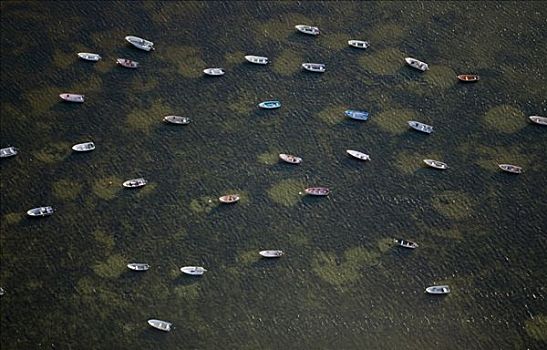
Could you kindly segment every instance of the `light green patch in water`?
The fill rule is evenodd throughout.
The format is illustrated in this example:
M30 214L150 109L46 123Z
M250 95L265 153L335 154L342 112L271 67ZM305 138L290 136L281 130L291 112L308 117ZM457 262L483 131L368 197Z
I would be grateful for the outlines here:
M58 93L54 92L48 87L44 87L31 90L24 94L24 98L30 103L32 110L32 114L37 115L44 113L57 103L60 103L61 99L60 100L59 94L68 91L58 91Z
M9 120L25 121L23 120L27 119L27 117L23 111L9 102L5 102L7 103L3 103L0 105L1 115L5 118L9 118Z
M393 48L388 48L380 51L375 52L371 55L361 56L359 59L359 64L366 70L372 73L379 75L392 75L398 72L404 64L405 55L397 49Z
M72 52L65 52L57 48L54 52L52 57L52 61L53 65L59 68L64 68L72 64L76 61L79 60L78 56Z
M394 163L397 168L402 172L406 174L411 174L413 173L422 166L422 162L423 156L419 154L408 151L401 151L397 153Z
M159 85L159 83L158 78L148 77L144 77L139 75L135 75L131 83L130 91L135 92L135 93L140 92L140 93L149 92L157 89Z
M401 134L408 131L409 127L407 122L413 120L418 121L425 122L421 116L416 112L412 110L408 109L392 109L380 113L371 118L371 121L379 126L383 130L395 135Z
M339 51L348 47L348 42L349 38L347 34L337 33L330 34L323 36L319 35L317 42L319 45L327 49Z
M461 146L459 150L475 154L476 158L475 163L482 168L493 172L497 172L501 171L497 164L512 164L522 166L525 172L527 169L541 171L541 164L534 163L516 148L511 146L495 146L497 147L477 144L477 141L473 141Z
M148 182L147 185L141 188L140 189L136 195L137 198L141 199L154 192L158 185L157 183L152 183Z
M53 183L52 187L53 195L57 198L66 201L70 201L76 199L80 193L82 188L82 184L69 180L63 179Z
M92 266L94 272L101 277L106 278L115 278L119 277L122 272L125 271L127 263L125 258L118 254L111 255L106 261L100 262Z
M256 95L254 95L250 92L238 91L238 94L230 98L231 103L227 106L231 111L239 114L246 115L250 113L254 109L258 108L257 105L258 104Z
M260 154L257 158L259 163L267 165L272 165L278 163L279 159L279 153L275 151L274 151L269 152Z
M305 233L307 232L301 231L297 231L295 232L291 232L288 238L289 244L289 246L293 248L297 247L301 247L305 248L310 246L310 238L308 234Z
M200 291L200 285L196 283L197 284L184 285L180 285L173 288L173 293L177 298L184 299L185 302L198 300Z
M525 325L524 327L528 336L536 340L547 343L547 315L541 314L532 319L525 321Z
M14 212L15 213L8 213L3 216L2 224L3 223L7 223L5 224L12 225L17 224L22 220L24 216L22 213L18 213Z
M459 191L446 191L436 194L432 198L432 207L439 213L448 218L456 220L461 220L467 218L473 212L476 202L469 194Z
M330 106L324 109L317 114L320 119L327 124L332 126L338 124L342 122L347 118L343 112L348 109L348 106L337 105L335 106Z
M164 116L168 115L173 114L171 107L165 105L161 99L159 99L152 104L149 108L135 108L127 117L126 122L132 129L144 132L149 132L152 127L158 125L162 120Z
M260 259L260 256L256 250L251 250L253 251L246 251L239 253L236 259L236 262L240 265L249 266Z
M230 65L234 65L239 64L246 62L245 57L248 54L241 51L238 51L234 52L230 52L226 53L224 57L226 62Z
M116 28L112 28L104 31L90 33L91 39L96 49L107 47L112 47L110 48L122 46L128 47L132 46L124 39L128 34L125 29ZM92 53L98 53L102 56L106 56L97 51ZM127 57L119 56L122 58L129 58ZM118 56L114 58L119 58ZM103 57L104 61L105 57ZM115 63L115 59L113 62Z
M285 76L290 76L300 71L301 65L303 59L301 55L296 51L289 49L285 49L279 54L273 62L272 66L272 70L278 74Z
M484 124L491 129L504 133L512 133L516 132L527 125L526 119L523 113L519 110L509 105L502 105L492 108L485 114L484 119Z
M262 45L265 39L280 42L278 41L287 42L289 36L296 30L289 17L290 16L282 16L285 18L278 17L272 18L265 22L257 22L253 23L252 30L254 33L254 37L257 44ZM300 18L305 18L302 16L297 16Z
M143 7L147 9L152 14L151 17L154 22L159 25L184 19L188 21L195 20L202 12L206 10L208 6L207 2L199 1L185 1L183 2L164 2L160 3L148 2L143 2Z
M457 74L449 67L446 66L432 65L429 70L428 70L423 74L423 78L428 82L429 86L435 88L435 92L439 89L443 89L445 90L455 85L458 81L456 77Z
M116 197L116 194L123 188L122 185L123 181L119 178L115 176L111 176L96 180L93 186L93 193L102 199L106 200L110 200Z
M211 212L217 205L217 199L213 197L209 196L205 196L195 199L193 199L190 203L190 210L195 213L200 214L207 214Z
M203 75L203 71L206 67L206 64L200 56L201 52L198 47L184 46L171 46L168 51L163 52L161 57L166 61L174 65L177 69L178 74L179 74L186 78L198 78ZM167 72L171 73L172 69Z
M268 196L276 203L282 205L286 207L291 207L301 200L302 194L305 188L305 184L301 180L293 179L285 179L287 180L282 180L267 190Z
M377 246L380 252L383 253L384 253L390 250L394 247L394 238L382 238L384 239L380 239L377 243Z
M356 39L359 40L365 40L370 41L371 47L384 47L388 45L393 46L398 46L405 39L407 31L401 26L393 23L385 23L385 24L374 26L374 29L367 36L368 39Z
M115 244L113 237L107 233L101 230L95 230L93 233L94 238L98 244L102 246L102 248L109 252L114 248Z
M71 147L68 143L62 142L57 143L51 143L45 144L43 148L35 155L37 160L50 164L61 161L67 157L68 157L71 152Z

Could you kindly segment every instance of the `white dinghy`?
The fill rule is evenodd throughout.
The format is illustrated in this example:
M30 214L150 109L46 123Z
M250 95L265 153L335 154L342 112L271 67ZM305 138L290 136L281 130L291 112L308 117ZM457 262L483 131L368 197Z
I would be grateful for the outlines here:
M207 270L204 268L200 266L187 266L180 268L180 271L184 273L189 275L200 276L204 274Z
M86 152L91 151L95 149L95 146L93 142L84 142L86 143L82 143L76 144L72 146L72 150L76 151L77 152Z
M172 323L165 321L154 319L150 319L149 321L148 319L148 324L153 327L160 330L168 332L170 331L172 327Z
M82 52L81 52L77 54L80 58L87 61L91 61L96 62L100 60L101 58L102 57L98 54Z
M282 256L284 254L283 251L279 250L263 250L258 253L263 257L268 258L278 258Z

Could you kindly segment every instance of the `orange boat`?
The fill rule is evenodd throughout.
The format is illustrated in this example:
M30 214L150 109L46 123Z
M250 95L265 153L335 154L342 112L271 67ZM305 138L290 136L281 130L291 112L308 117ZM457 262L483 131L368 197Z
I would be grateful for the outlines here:
M479 76L477 75L468 74L464 74L462 75L458 75L457 77L460 81L465 82L475 82L479 80Z

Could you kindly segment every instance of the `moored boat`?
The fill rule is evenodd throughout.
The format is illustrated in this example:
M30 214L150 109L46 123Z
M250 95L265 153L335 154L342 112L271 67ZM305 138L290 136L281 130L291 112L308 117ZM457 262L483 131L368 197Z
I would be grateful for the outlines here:
M343 113L348 117L357 120L361 120L363 121L368 119L369 115L370 114L366 111L348 110L347 110Z
M154 43L148 40L135 36L130 35L125 37L126 42L127 41L135 47L145 51L149 51L154 50Z
M0 149L0 158L5 158L9 157L14 156L18 153L18 149L15 147L12 146L8 147Z
M126 68L136 69L139 65L139 63L135 61L130 60L125 58L119 58L115 61L118 62L116 63Z
M41 207L33 208L27 211L27 215L34 217L40 217L52 215L54 212L53 208L50 206L43 206L45 207Z
M348 42L349 46L355 47L356 48L365 49L369 47L370 45L368 41L354 40L349 40Z
M302 158L293 155L287 154L282 154L284 153L280 154L279 153L279 158L284 161L291 164L299 164L302 162Z
M72 150L79 152L84 152L91 151L95 149L95 146L93 142L84 142L86 143L82 143L76 144L72 146Z
M180 271L186 274L190 275L194 275L198 276L199 275L203 275L207 270L204 268L200 266L187 266L180 268Z
M69 93L63 93L59 95L62 100L69 102L83 103L84 101L85 96L84 95Z
M160 330L165 331L167 332L171 330L172 326L172 323L165 321L154 319L150 319L149 321L148 319L148 324L153 327Z
M95 62L100 60L101 58L102 57L98 54L82 52L81 52L77 54L80 58L84 60L91 61Z
M408 121L408 125L412 128L418 131L420 131L429 134L433 131L433 127L429 125L420 122L414 121Z
M250 55L246 55L245 58L248 61L255 64L259 64L264 65L268 64L268 57Z
M136 271L145 271L149 269L150 267L150 265L145 263L130 263L126 266L130 269Z
M325 196L329 195L330 191L330 189L325 187L311 187L305 189L305 193L309 195L318 196Z
M123 186L127 188L136 188L145 186L147 184L147 180L146 180L143 178L138 178L134 179L131 179L124 182L123 181Z
M508 164L498 164L499 168L503 170L504 171L511 173L518 174L522 173L523 171L522 167L514 165Z
M303 63L302 66L304 69L308 71L322 73L326 71L326 69L325 64L313 63Z
M424 163L431 167L442 170L444 170L448 168L448 165L445 163L440 161L429 159L423 159Z
M306 25L296 25L295 28L300 32L311 35L319 35L320 33L320 31L318 27Z
M207 75L212 76L221 76L225 74L225 73L224 69L220 68L207 68L202 71Z
M230 195L225 195L218 198L221 203L223 203L228 204L237 202L240 198L238 194L228 194Z
M414 58L408 57L406 57L405 60L406 63L410 66L416 69L423 71L425 71L429 69L428 64L425 63Z
M278 258L280 257L284 254L283 251L279 250L263 250L258 253L263 257L270 258Z
M426 288L426 292L430 294L435 294L439 295L446 294L450 293L450 289L448 285L439 285L437 286L431 286Z
M357 159L362 160L370 160L370 156L367 154L354 150L346 150L347 153L351 156Z
M258 106L263 109L273 109L280 108L281 106L281 102L276 100L271 100L273 101L266 101L259 103L259 105Z
M405 248L414 249L418 247L418 244L414 242L402 239L395 239L394 241L400 246Z
M537 116L529 116L529 119L534 123L541 125L547 125L547 117Z
M191 121L192 120L188 117L177 116L173 115L168 115L170 116L165 116L163 119L163 121L168 123L182 125L186 125L190 123Z
M463 82L475 82L479 80L481 78L477 75L469 74L464 74L456 76L458 79Z

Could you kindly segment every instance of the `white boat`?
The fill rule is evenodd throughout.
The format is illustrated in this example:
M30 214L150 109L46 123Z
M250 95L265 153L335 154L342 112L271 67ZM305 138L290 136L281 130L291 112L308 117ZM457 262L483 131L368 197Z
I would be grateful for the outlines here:
M547 117L537 116L530 116L529 119L534 123L541 125L547 125Z
M420 122L414 121L408 121L408 125L412 128L419 131L429 134L433 131L433 127L429 125Z
M522 167L514 165L508 164L498 164L499 168L506 172L518 174L522 173L523 171Z
M348 42L349 46L355 47L356 48L365 49L369 47L370 45L368 41L354 40L349 40Z
M76 144L72 146L72 150L79 152L84 152L91 151L95 149L95 146L93 142L86 142L84 143Z
M166 116L162 119L166 122L174 124L182 125L186 125L190 123L191 119L188 117L184 117L180 116L170 115L171 116Z
M225 74L225 73L224 69L220 68L207 68L202 71L207 75L214 76L221 76Z
M136 271L145 271L149 269L150 267L151 266L145 263L130 263L126 266L130 269Z
M34 217L39 217L52 215L54 212L53 208L50 206L45 206L43 207L39 207L31 209L27 211L27 215Z
M268 101L264 101L258 104L258 107L264 109L273 109L280 108L281 106L281 102L276 100L272 100Z
M450 293L450 289L448 285L440 285L438 286L431 286L426 288L426 292L430 294L437 294L439 295L446 294Z
M180 267L180 271L186 274L193 275L203 275L207 270L204 268L200 266L186 266L181 268Z
M258 253L263 257L270 258L278 258L280 257L284 254L283 251L279 250L263 250Z
M98 54L82 52L81 52L77 54L81 59L89 61L93 61L95 62L100 60L101 58L102 57Z
M268 64L268 57L250 55L246 55L245 58L248 61L255 64L259 64L264 65Z
M222 203L224 203L228 204L237 202L240 198L238 194L228 194L230 195L226 195L219 197L219 201Z
M84 95L68 93L63 93L59 95L61 99L65 100L63 101L72 102L83 103L84 101Z
M325 64L313 63L303 63L302 66L305 69L312 72L316 72L321 73L325 72L326 69Z
M344 114L350 118L357 120L361 120L363 121L368 120L369 116L369 112L365 111L351 110L349 109L345 111Z
M410 57L406 57L405 60L406 63L410 66L419 70L424 71L428 70L429 69L428 64L425 63L416 59Z
M116 61L116 63L126 68L134 69L138 68L139 64L138 62L129 59L123 58L117 58Z
M320 33L320 31L318 27L305 25L296 25L295 28L300 32L311 35L319 35Z
M347 153L351 156L357 159L362 160L370 160L370 156L364 153L354 150L346 150Z
M440 161L429 159L423 159L424 163L431 167L442 170L444 170L448 168L448 165L445 163Z
M139 37L133 36L129 35L131 36L126 36L125 39L127 41L135 47L140 49L142 50L149 51L154 50L154 43L152 42Z
M146 180L143 178L139 178L135 179L131 179L124 182L123 181L123 186L127 188L136 188L144 186L147 184L147 180Z
M5 158L9 157L14 156L18 153L18 149L15 147L9 146L11 147L8 147L0 149L0 158Z
M287 154L279 154L279 158L284 161L291 164L299 164L302 162L302 158L293 155Z
M165 321L154 319L150 319L149 321L148 319L148 324L153 327L160 330L165 331L167 332L171 330L172 326L172 323Z
M418 244L414 242L402 239L395 239L394 241L400 246L405 248L414 249L418 247Z

